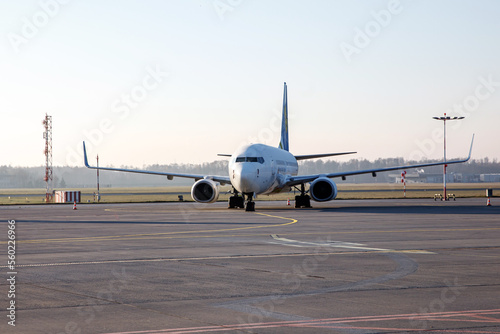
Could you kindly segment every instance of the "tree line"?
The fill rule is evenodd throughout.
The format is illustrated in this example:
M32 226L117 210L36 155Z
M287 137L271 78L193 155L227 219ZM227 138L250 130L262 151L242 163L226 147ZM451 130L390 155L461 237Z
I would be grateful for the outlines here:
M300 161L299 166L300 174L316 174L388 167L408 164L437 162L439 160L413 161L406 161L402 158L389 158L372 161L364 159L353 159L341 162L333 160L325 160L321 159ZM188 185L193 183L191 179L175 178L171 182L165 177L150 175L104 171L100 171L100 187L126 187L143 186L147 187L177 185ZM22 167L0 166L0 188L45 188L44 180L45 170L44 166L36 167ZM53 188L96 188L96 170L91 170L84 167L66 167L53 167ZM219 160L211 162L196 164L175 164L162 165L156 164L143 167L145 170L208 175L228 175L228 160ZM472 160L467 163L450 165L447 171L451 173L474 174L491 174L500 173L500 161L485 158ZM375 179L371 174L347 177L347 183L358 183L391 182L395 180L389 176L400 172L396 171L387 173L379 173ZM425 174L437 174L442 173L442 166L425 168ZM138 168L131 166L120 166L120 168Z

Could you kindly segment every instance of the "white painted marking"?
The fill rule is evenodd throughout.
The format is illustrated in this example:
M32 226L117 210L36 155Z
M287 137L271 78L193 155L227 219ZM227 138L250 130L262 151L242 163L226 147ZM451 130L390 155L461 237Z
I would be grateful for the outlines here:
M409 250L397 251L392 249L388 249L367 247L363 244L357 243L352 243L339 241L319 242L308 242L283 238L274 234L270 236L277 242L269 242L275 244L279 244L294 247L313 247L336 248L341 248L361 250L368 251L393 252L410 252L416 254L432 254L434 253L423 250Z

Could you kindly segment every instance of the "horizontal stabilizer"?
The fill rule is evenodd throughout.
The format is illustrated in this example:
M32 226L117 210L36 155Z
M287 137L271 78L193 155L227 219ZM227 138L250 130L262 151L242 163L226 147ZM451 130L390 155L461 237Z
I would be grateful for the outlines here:
M358 152L343 152L341 153L332 153L322 154L304 155L297 155L295 156L296 160L302 160L319 158L333 156L345 155L357 153Z

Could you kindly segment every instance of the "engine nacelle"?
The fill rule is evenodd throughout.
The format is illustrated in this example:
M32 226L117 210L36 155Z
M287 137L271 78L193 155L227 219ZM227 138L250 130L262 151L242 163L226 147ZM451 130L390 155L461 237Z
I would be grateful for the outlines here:
M206 203L212 203L218 200L219 194L219 190L220 184L210 179L203 179L196 182L193 186L191 190L191 195L193 199L197 202Z
M310 189L309 187L311 197L316 201L319 202L329 201L335 199L337 195L337 188L335 183L329 179L325 177L321 177L310 183Z

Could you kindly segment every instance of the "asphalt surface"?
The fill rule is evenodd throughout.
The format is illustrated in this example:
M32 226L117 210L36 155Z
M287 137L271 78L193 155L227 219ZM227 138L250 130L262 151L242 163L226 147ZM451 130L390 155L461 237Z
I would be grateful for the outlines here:
M313 209L294 209L283 202L257 202L255 213L226 209L226 204L159 203L151 204L79 205L74 211L70 205L0 206L0 333L332 333L500 333L500 200L494 199L488 208L485 199L460 199L451 202L436 202L432 200L345 200L313 205ZM8 269L8 226L15 226L15 267ZM8 324L11 314L15 314L15 327ZM7 310L12 300L16 303L14 312ZM8 295L14 288L15 298Z

